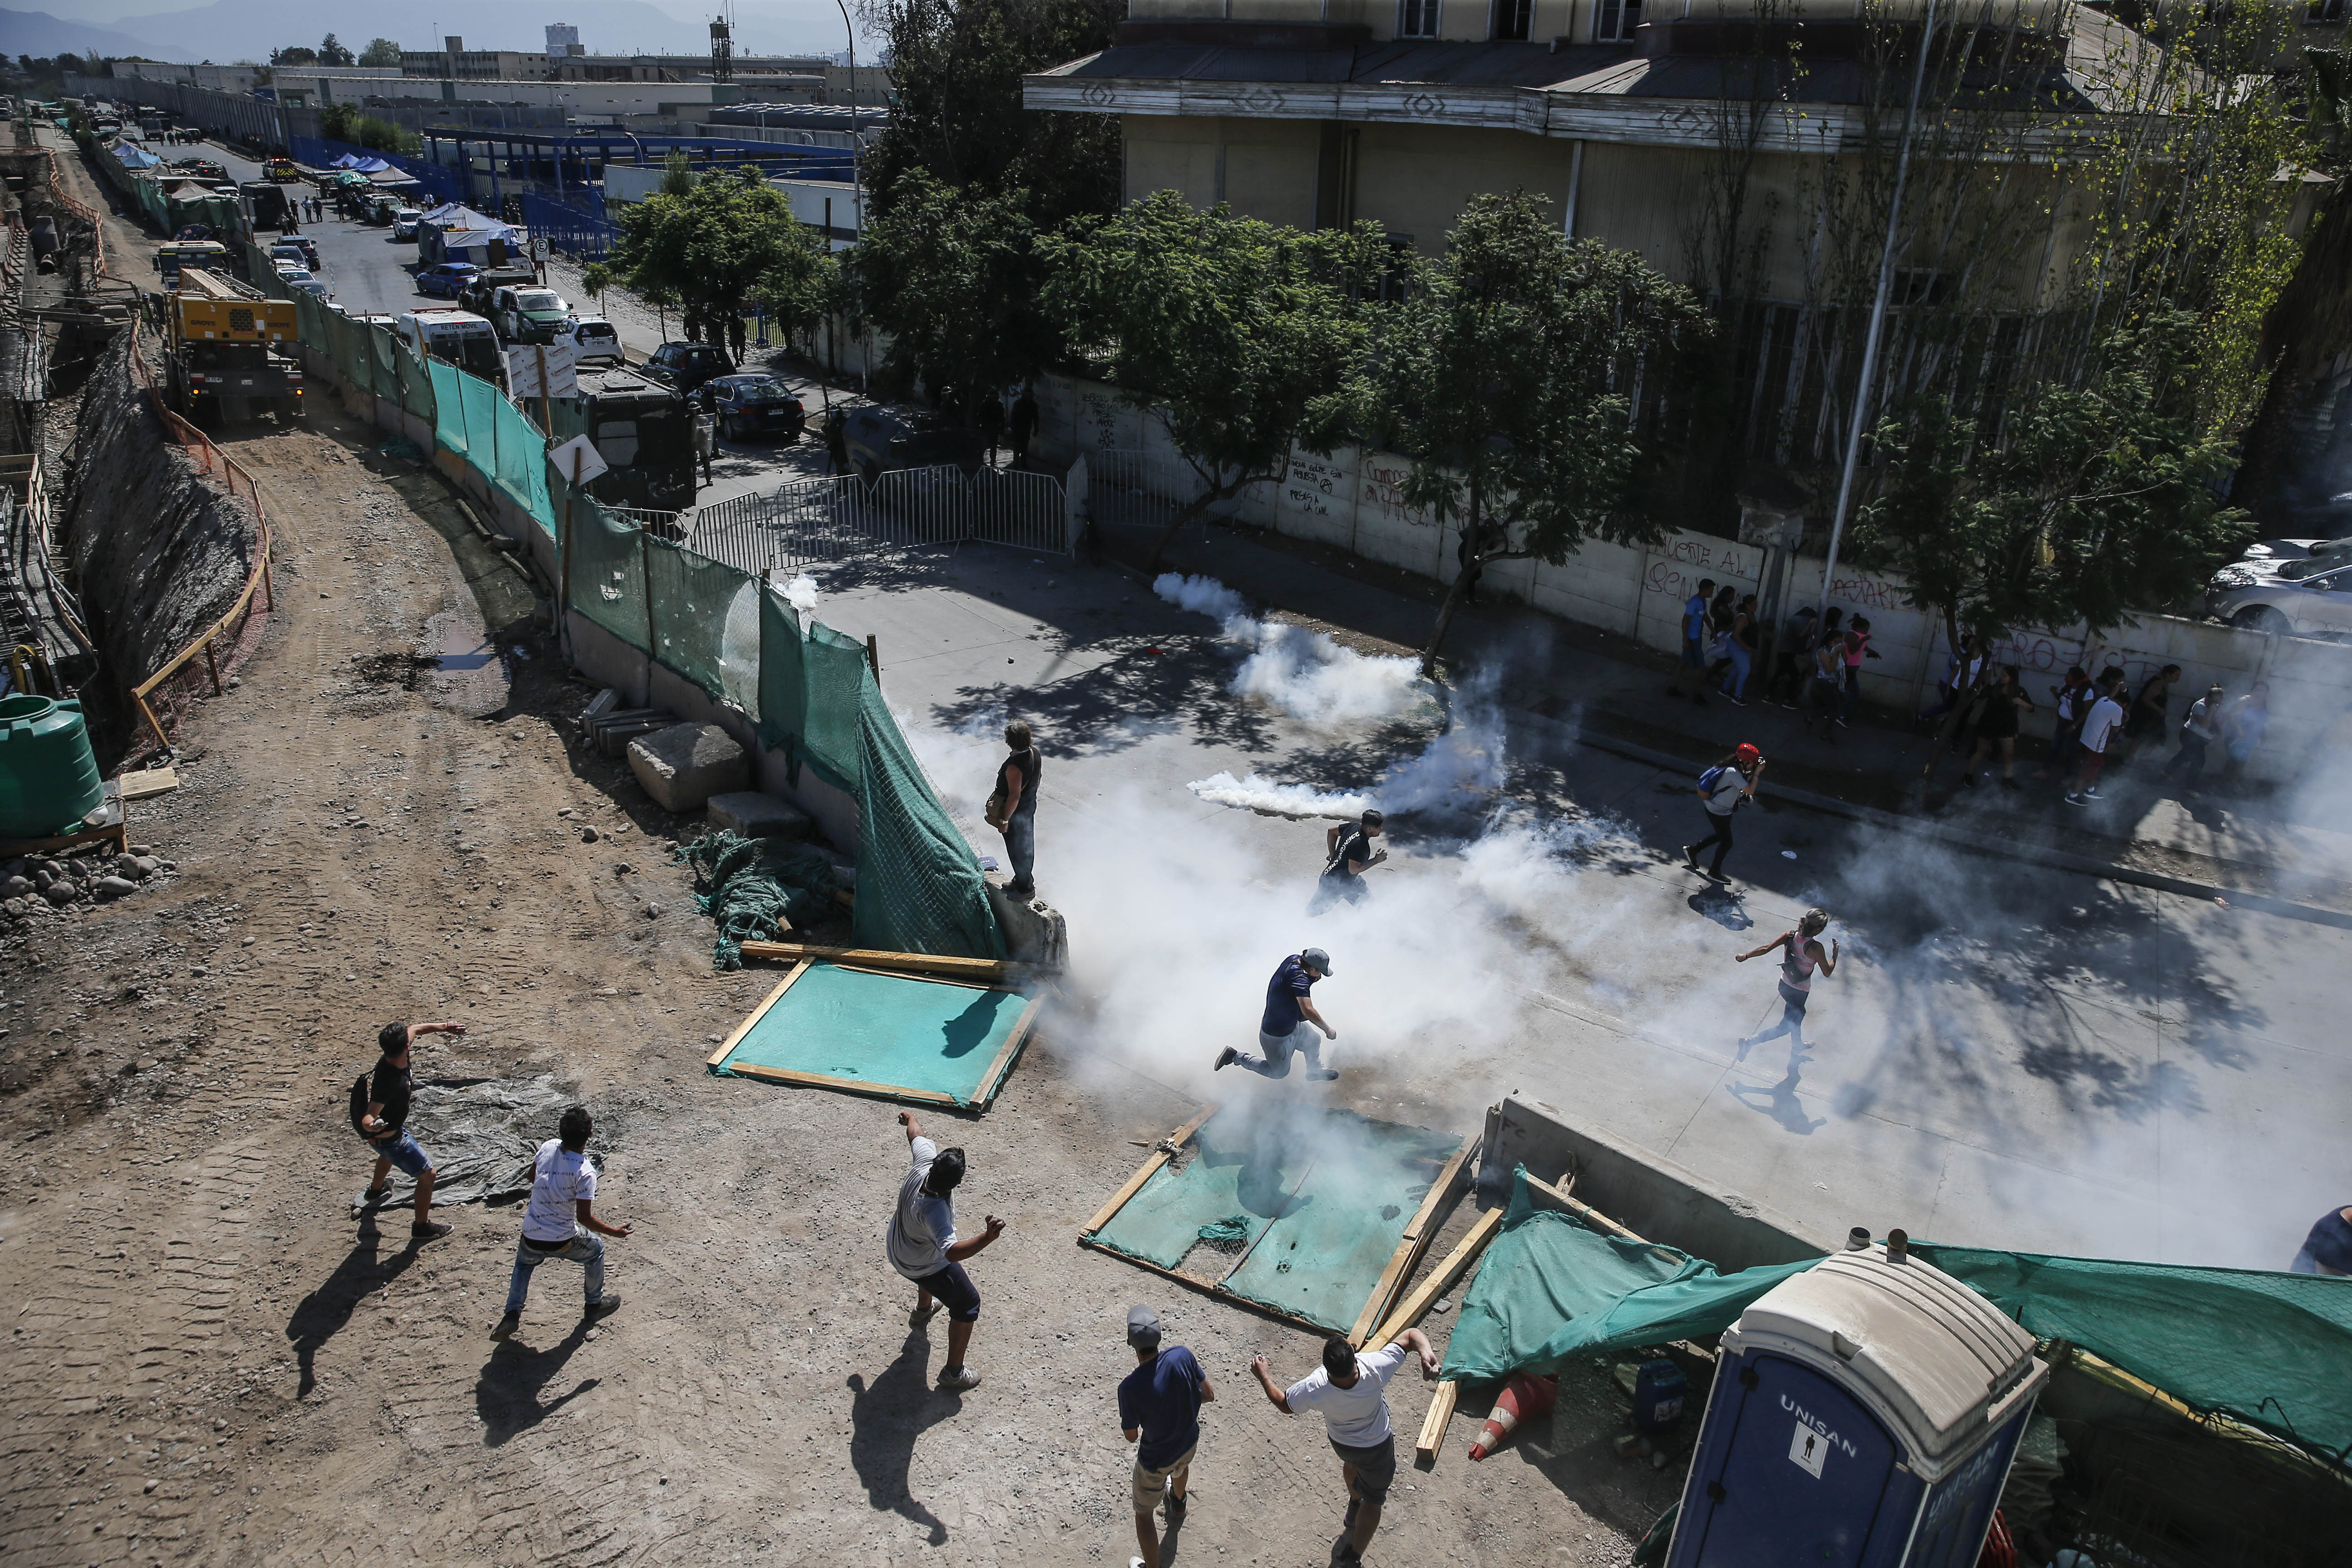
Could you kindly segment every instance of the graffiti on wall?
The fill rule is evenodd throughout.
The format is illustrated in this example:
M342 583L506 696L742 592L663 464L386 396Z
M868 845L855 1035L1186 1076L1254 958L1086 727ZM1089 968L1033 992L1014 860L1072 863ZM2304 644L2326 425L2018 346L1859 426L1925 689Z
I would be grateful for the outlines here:
M1333 461L1295 455L1278 493L1278 503L1282 510L1318 520L1329 519L1348 480L1345 471Z
M1404 497L1403 487L1411 472L1411 464L1399 458L1366 456L1362 460L1361 505L1372 508L1382 521L1424 528L1436 526L1428 510L1412 505Z
M1643 584L1643 591L1681 600L1695 592L1700 580L1712 578L1720 586L1730 583L1754 586L1761 569L1761 552L1729 541L1693 535L1679 535L1652 549Z

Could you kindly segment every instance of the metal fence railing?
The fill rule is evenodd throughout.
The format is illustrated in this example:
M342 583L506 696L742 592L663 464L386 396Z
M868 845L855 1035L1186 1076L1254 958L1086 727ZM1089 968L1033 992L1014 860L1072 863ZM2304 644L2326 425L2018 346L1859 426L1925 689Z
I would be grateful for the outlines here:
M767 493L742 496L698 508L689 516L685 537L692 550L754 574L834 562L885 549L985 542L1054 554L1069 554L1071 545L1064 487L1054 475L983 468L969 476L954 465L885 471L871 486L854 474L793 481Z
M1179 509L1202 492L1199 477L1183 462L1170 456L1131 448L1111 448L1086 453L1089 476L1089 500L1094 520L1103 526L1158 530L1166 528Z

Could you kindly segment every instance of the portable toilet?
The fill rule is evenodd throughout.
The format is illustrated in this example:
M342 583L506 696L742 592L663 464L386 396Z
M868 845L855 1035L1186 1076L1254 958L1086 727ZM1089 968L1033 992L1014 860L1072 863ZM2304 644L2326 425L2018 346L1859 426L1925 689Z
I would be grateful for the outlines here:
M2048 1369L2033 1357L2034 1338L1966 1285L1908 1255L1900 1230L1884 1246L1859 1245L1782 1282L1752 1303L1721 1340L1720 1357L1666 1563L1682 1568L1974 1568L2018 1443Z

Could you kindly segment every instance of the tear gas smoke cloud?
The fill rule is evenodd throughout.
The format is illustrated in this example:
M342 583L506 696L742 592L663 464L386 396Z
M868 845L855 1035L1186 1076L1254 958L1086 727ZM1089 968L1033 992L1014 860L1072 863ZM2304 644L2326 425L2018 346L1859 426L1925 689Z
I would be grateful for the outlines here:
M1505 726L1493 699L1494 680L1475 679L1457 700L1457 721L1416 754L1395 763L1371 791L1322 791L1303 784L1270 782L1254 772L1238 780L1228 771L1187 784L1193 795L1214 804L1297 817L1353 818L1370 807L1393 812L1431 810L1476 811L1505 784Z
M819 592L817 584L811 575L803 572L794 576L784 587L783 595L788 603L804 616L814 613L818 601Z
M1402 715L1433 694L1411 657L1367 656L1343 647L1327 635L1299 626L1251 616L1242 596L1213 578L1168 573L1156 579L1153 591L1169 603L1218 619L1224 639L1248 650L1228 688L1237 697L1255 700L1317 728L1330 729Z

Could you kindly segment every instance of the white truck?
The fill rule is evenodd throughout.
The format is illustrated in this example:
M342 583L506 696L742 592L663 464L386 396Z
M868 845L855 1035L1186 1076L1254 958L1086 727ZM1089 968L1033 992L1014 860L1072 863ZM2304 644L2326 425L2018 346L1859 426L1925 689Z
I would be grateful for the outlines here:
M454 308L426 308L398 316L394 330L425 360L440 360L495 384L501 381L502 366L497 336L489 322L479 315Z

